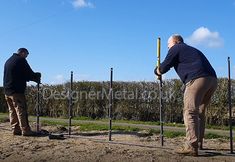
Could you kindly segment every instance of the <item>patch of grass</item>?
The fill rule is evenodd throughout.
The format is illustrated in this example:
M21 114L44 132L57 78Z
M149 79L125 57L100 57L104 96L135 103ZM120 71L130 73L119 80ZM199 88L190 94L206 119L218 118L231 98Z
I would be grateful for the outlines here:
M66 126L68 125L67 122L63 121L58 121L61 119L68 119L65 117L59 118L43 117L43 120L41 117L40 120L43 123L41 124L58 125ZM160 125L160 122L155 122L147 121L149 122L142 121L124 120L113 120L113 123L123 123L134 124L153 125ZM82 116L80 117L74 117L73 120L77 120L76 123L79 123L80 119L82 121L98 121L107 122L110 120L106 119L93 119L89 117L86 117ZM209 125L208 124L205 128L210 129L229 130L229 127L227 126ZM112 128L116 128L119 130L137 131L141 130L138 128L134 128L134 126L127 128L129 127L122 128L125 126L121 127L115 127L115 126ZM176 123L164 123L164 126L180 127L184 127L184 124ZM0 122L5 122L8 117L8 113L0 113ZM29 119L31 121L35 121L36 116L30 116ZM208 138L212 138L216 136L217 135L210 135L209 133ZM157 134L154 131L156 130L151 130L153 134ZM103 129L108 130L106 128L100 128L102 131ZM94 130L99 130L99 127L96 129ZM92 128L93 127L88 128L91 130ZM235 130L235 127L233 127L233 130ZM102 126L105 127L107 126ZM157 130L156 132L158 133Z
M79 117L74 117L73 120L95 120L89 117L81 116Z
M169 131L165 131L164 134L165 137L169 138L173 138L185 136L185 133L183 132L179 132Z
M148 131L149 135L160 134L160 130L153 129L149 129Z
M211 125L207 125L206 128L209 129L214 129L225 130L229 130L229 126L225 126Z
M142 121L126 120L113 120L114 123L121 123L136 124L151 125L160 125L160 122L158 121ZM184 127L184 124L178 123L164 123L164 126L168 126L179 127ZM107 122L109 120L107 119L95 119L95 120Z
M172 138L181 137L186 135L185 132L181 132L177 131L176 132L172 131L165 131L164 134L164 136L168 138ZM207 133L206 135L205 133L205 138L208 139L216 139L220 138L222 139L226 139L226 140L230 138L226 136L224 136L218 135L214 133Z
M8 117L8 114L6 113L0 113L0 117L2 118L3 117Z
M207 133L206 135L205 133L205 138L208 139L219 139L217 138L229 139L229 137L218 135L214 133Z
M113 122L119 123L123 123L136 124L152 125L160 125L160 122L156 122L146 121L141 121L127 120L114 120Z
M107 125L103 124L86 123L75 123L77 124L72 124L72 126L80 126L80 130L83 131L104 131L109 130L109 127ZM42 125L59 126L57 125L64 126L68 126L68 123L67 122L56 120L58 121L53 120L55 121L44 119L42 120L41 121ZM141 130L141 129L135 127L125 126L113 126L112 129L115 130L127 132L137 132Z
M142 129L134 127L130 127L130 129L129 127L130 131L137 132L142 130Z
M72 126L80 126L80 130L83 131L105 131L109 130L109 128L108 126L104 124L86 123L81 123L77 122L76 124L72 124ZM67 127L68 125L67 121L59 120L50 120L50 118L45 118L40 120L41 124L43 125L58 126L62 126ZM113 125L112 130L127 132L138 132L145 129L136 128L138 127L128 126L114 126ZM185 132L173 131L165 131L164 134L165 137L169 138L173 138L185 136ZM206 139L219 139L217 138L224 139L229 139L229 137L218 135L214 133L208 133L204 135ZM147 129L149 135L159 134L160 132L160 130L152 129ZM0 122L5 122L8 117L8 114L6 114L0 113ZM84 120L87 118L83 118ZM234 139L235 141L235 138Z
M160 125L160 122L156 122L146 121L142 121L128 120L111 120L115 123L123 123L134 124L138 124L153 125ZM87 120L96 121L108 122L110 120L108 119L93 119L92 120L91 118ZM76 119L81 120L80 117L78 118L73 118Z
M8 114L0 113L0 123L5 122L9 120Z
M113 123L120 123L135 124L151 125L160 125L160 124L159 120L158 122L147 122L141 121L125 120L113 120ZM94 119L87 117L82 116L80 117L73 117L72 121L73 120L74 120L78 121L79 124L79 121L95 121L107 122L110 120L108 119ZM183 124L171 123L164 123L164 126L169 126L180 127L184 127L184 125ZM139 131L139 128L134 128L133 131ZM56 119L55 120L59 118L52 118L53 120ZM43 118L45 118L44 116ZM66 119L65 117L64 119Z
M81 123L83 124L78 124L79 127L80 125L80 130L83 131L92 131L96 130L97 131L105 131L109 130L109 127L106 125L97 124L89 123L85 123L87 124ZM141 129L133 127L125 126L113 126L112 129L113 130L127 132L137 132L141 130Z
M42 125L47 126L45 125L53 126L57 126L58 125L63 126L67 126L68 124L62 121L58 121L46 120L45 119L40 121Z
M83 124L79 124L81 132L82 131L96 131L94 130L99 131L103 131L108 130L108 127L105 125L92 124L88 123L84 124L83 122Z
M180 127L185 127L185 125L180 123L164 123L165 126Z
M4 118L0 117L0 123L4 122L6 119L7 118Z

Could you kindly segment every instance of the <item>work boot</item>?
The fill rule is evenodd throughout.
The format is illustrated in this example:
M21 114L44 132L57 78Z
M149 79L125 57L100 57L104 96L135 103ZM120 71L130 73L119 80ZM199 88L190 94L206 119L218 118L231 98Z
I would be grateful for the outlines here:
M21 131L13 131L13 135L17 136L21 136L22 135Z
M191 156L198 156L198 149L192 147L186 146L183 147L178 149L175 151L175 152L182 155Z
M38 136L38 133L33 131L26 131L28 132L23 132L22 135L25 136L29 136L34 137Z
M12 131L13 135L17 136L21 136L22 134L20 127L13 126L12 129Z
M199 142L198 145L199 150L203 150L203 143L201 142Z

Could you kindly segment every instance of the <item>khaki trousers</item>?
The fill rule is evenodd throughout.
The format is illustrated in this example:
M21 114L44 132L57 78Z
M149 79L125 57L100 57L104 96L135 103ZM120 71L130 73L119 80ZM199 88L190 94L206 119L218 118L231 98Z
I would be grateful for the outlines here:
M211 98L217 87L217 79L214 77L204 77L193 80L186 84L186 87L184 95L184 121L186 128L186 145L192 147L196 149L198 148L198 142L203 142L204 135L205 129L205 112L206 108L210 102Z
M5 96L5 98L7 102L9 110L9 114L10 122L13 132L14 133L23 133L28 132L31 130L29 124L28 119L27 108L26 99L24 94L14 94L10 96Z

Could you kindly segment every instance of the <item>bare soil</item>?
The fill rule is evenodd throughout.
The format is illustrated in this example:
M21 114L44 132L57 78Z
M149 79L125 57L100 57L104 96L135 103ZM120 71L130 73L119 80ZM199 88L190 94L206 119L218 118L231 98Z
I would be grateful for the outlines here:
M74 161L72 162L81 161L88 161L117 162L126 161L141 162L148 161L153 162L157 161L170 162L197 162L201 161L212 162L217 162L226 161L230 162L235 161L235 156L230 154L229 153L229 141L222 139L214 139L206 140L204 145L206 149L199 152L199 157L184 156L174 153L174 150L183 144L184 138L165 138L164 147L160 146L159 136L141 137L131 134L114 134L112 139L114 143L108 143L108 136L99 134L91 137L75 136L61 140L50 140L47 136L41 137L33 137L13 136L10 130L9 123L0 123L0 162L45 162L49 161L51 162ZM42 128L51 131L55 131L55 127L44 127ZM79 131L78 127L72 129Z

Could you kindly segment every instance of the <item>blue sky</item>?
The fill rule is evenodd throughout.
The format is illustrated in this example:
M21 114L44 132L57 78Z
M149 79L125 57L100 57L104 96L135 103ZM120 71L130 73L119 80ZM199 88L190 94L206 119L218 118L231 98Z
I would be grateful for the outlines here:
M210 0L166 0L162 1L158 0L55 0L1 0L0 11L0 72L0 77L3 78L3 67L6 60L20 47L27 47L31 53L27 59L29 63L34 71L39 71L43 74L42 83L53 84L61 83L69 80L71 70L73 70L75 75L75 80L91 80L95 81L108 80L110 67L114 67L114 80L125 81L153 81L156 79L153 73L153 70L156 64L156 41L157 37L161 37L162 43L161 49L163 60L167 53L167 40L169 36L175 33L181 34L187 43L200 49L207 57L215 69L219 77L227 77L227 57L230 56L232 61L232 76L235 77L235 67L233 63L235 51L234 37L235 33L235 0L218 1ZM163 78L177 78L177 75L172 68ZM0 84L2 86L2 78Z

